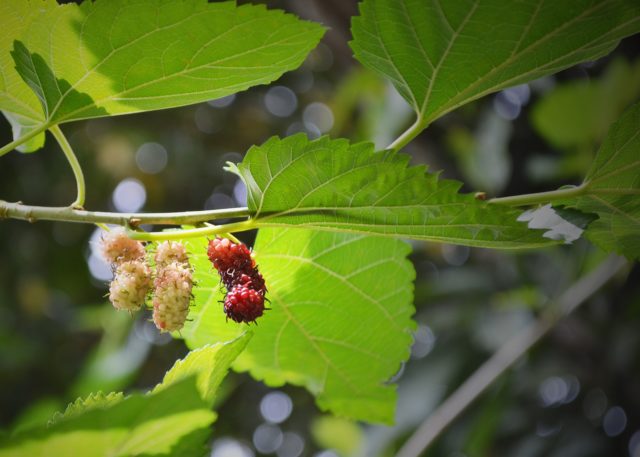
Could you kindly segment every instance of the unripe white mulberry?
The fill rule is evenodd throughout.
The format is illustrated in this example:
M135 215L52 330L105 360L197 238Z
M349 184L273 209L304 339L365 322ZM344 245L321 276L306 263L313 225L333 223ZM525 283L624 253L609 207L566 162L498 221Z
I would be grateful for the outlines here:
M157 270L157 275L155 279L155 288L153 302L153 319L157 328L164 332L175 331L180 330L183 326L189 311L193 283L192 272L189 266L178 262L172 262L165 267Z
M157 247L155 256L156 268L161 269L167 267L170 263L175 262L186 265L189 263L186 250L183 244L179 242L166 241L161 243Z
M119 310L137 311L144 305L146 297L151 287L151 271L144 260L134 260L121 263L116 269L114 278L110 286L110 291L109 298L115 308Z
M145 257L145 250L142 243L128 237L123 229L117 228L105 234L102 238L101 244L103 257L111 264L119 265L124 262L141 259Z

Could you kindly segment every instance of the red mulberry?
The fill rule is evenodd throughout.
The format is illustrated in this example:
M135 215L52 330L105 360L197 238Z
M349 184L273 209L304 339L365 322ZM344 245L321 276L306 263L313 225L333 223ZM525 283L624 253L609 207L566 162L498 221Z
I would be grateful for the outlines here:
M224 311L227 316L236 322L253 322L264 313L264 295L258 291L244 284L238 284L230 291L227 294L224 301Z
M224 310L227 316L237 322L253 322L263 314L266 289L265 282L257 267L249 249L243 243L235 243L228 239L217 237L209 242L207 253L214 266L219 272L222 282L227 290L224 302Z

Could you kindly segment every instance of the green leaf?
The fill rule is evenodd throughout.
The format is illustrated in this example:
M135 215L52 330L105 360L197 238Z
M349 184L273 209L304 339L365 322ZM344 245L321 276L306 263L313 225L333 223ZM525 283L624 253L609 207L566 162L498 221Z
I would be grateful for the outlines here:
M586 147L591 151L591 145L600 143L605 137L610 126L628 106L637 100L640 93L640 58L631 63L620 57L609 64L601 77L594 79L582 79L560 84L541 98L535 105L531 113L532 124L541 135L554 146L565 149Z
M39 101L35 94L24 82L14 68L15 64L10 52L16 39L26 33L29 26L40 14L52 14L58 6L54 0L41 1L36 9L29 1L0 1L0 21L3 31L0 35L0 108L12 127L14 139L21 138L44 123L45 118ZM44 145L44 135L43 133L18 148L21 152L30 152L38 149Z
M304 386L315 395L321 409L358 420L391 423L396 403L395 386L387 383L408 356L412 338L412 282L415 275L411 263L405 259L411 248L405 243L396 239L294 229L260 229L254 250L259 267L267 283L270 310L258 319L253 338L234 364L234 368L244 371L274 387L287 383ZM190 346L231 339L247 327L227 320L220 303L219 280L205 254L206 241L202 241L191 257L198 283L195 289L196 307L194 320L186 324L182 333Z
M489 206L470 195L459 195L460 182L438 179L437 175L425 174L424 166L408 167L409 156L391 151L374 152L372 144L366 143L351 145L345 140L331 140L325 137L311 142L300 134L283 139L272 138L262 145L250 149L242 163L229 168L242 178L248 190L248 206L253 215L254 223L260 227L293 225L308 228L384 235L483 247L508 248L540 247L554 242L542 238L541 232L529 230L526 224L517 222L519 211L496 205Z
M596 59L609 53L621 39L640 31L640 3L626 0L569 0L561 2L530 0L515 2L496 0L443 1L439 0L364 0L360 6L361 16L353 19L352 30L354 39L351 44L357 59L364 65L390 79L397 89L418 113L419 123L423 126L457 107L490 93L554 73L583 61Z
M3 30L0 46L0 108L22 134L31 129L74 120L175 107L226 96L259 84L266 84L298 66L322 36L324 30L320 25L300 20L283 12L253 5L236 6L234 2L210 3L200 0L174 2L150 0L102 0L57 6L53 0L33 2L22 0L0 1L0 24Z
M594 243L606 251L613 251L635 259L640 258L640 103L636 103L626 111L618 121L613 124L582 186L582 195L572 199L559 202L588 213L595 213L600 217L587 227L586 236Z
M104 408L117 403L124 399L124 394L121 392L112 392L105 394L101 392L89 394L86 398L79 398L69 404L63 413L57 412L51 419L50 424L54 424L64 419L67 419L78 416L92 409L99 408Z
M163 381L154 388L153 393L158 392L192 375L197 375L197 385L202 397L212 405L215 399L216 393L231 364L245 348L252 336L252 332L246 332L236 339L228 342L209 345L193 350L183 360L178 360L175 364L165 375Z
M176 455L172 450L184 448L188 445L195 446L194 439L202 441L203 431L209 427L214 418L207 402L201 398L194 379L190 378L167 388L153 395L136 394L114 404L110 403L88 410L81 414L73 414L57 421L49 427L29 430L15 435L0 444L0 457L17 457L37 455L48 455L55 456L78 455L89 457L148 455Z

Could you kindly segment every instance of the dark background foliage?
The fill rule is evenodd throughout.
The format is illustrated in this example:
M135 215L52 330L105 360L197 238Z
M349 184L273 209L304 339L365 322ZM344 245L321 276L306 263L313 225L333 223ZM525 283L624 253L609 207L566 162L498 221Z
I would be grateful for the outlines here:
M302 67L268 87L257 87L224 101L150 113L78 122L62 126L83 165L88 185L87 209L114 210L136 202L136 192L144 188L143 211L174 211L244 205L236 177L221 170L226 161L240 161L245 150L274 136L305 130L311 137L323 133L386 144L408 124L411 114L390 86L358 67L348 47L350 16L357 12L356 2L335 0L281 0L267 3L332 27ZM214 434L213 455L220 456L234 447L248 455L275 452L281 457L304 455L391 455L431 410L511 336L533 321L542 309L603 255L583 240L545 251L513 253L415 242L417 331L411 359L397 376L400 385L397 427L356 427L341 420L327 418L318 411L311 396L299 388L282 387L283 396L264 398L272 390L244 375L233 374L227 379ZM45 418L77 396L97 391L146 389L159 381L166 370L187 351L183 343L158 334L145 316L135 319L114 312L105 300L106 279L92 275L90 239L95 229L88 225L2 220L0 226L0 426L6 429ZM635 266L626 278L617 279L558 327L494 386L438 440L430 455L447 456L561 456L640 455L640 270ZM599 61L574 67L550 78L484 98L438 120L406 149L416 163L425 163L449 177L465 181L465 190L507 195L547 190L579 182L599 144L593 137L574 147L554 147L530 122L537 103L558 86L600 81L614 61L638 67L638 37L624 41L611 55ZM64 206L74 199L73 177L57 144L48 136L46 148L33 155L13 152L0 160L0 199L34 204ZM0 122L2 144L11 140L9 124ZM289 397L293 411L283 422L269 414L286 414ZM618 84L614 90L630 93L638 89ZM240 234L250 244L254 233Z

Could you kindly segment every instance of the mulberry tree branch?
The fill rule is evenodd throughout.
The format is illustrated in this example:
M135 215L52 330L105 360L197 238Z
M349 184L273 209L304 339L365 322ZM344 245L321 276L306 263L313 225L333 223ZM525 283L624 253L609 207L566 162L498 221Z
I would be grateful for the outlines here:
M610 280L627 263L623 258L612 255L596 269L576 282L556 300L556 305L549 308L548 312L504 344L496 353L483 364L425 420L397 453L395 457L417 457L421 455L463 411L495 382L506 371L565 317L572 312Z
M9 218L34 222L43 220L97 224L115 224L127 227L135 228L142 224L169 225L195 225L214 220L237 218L245 218L250 216L249 210L245 207L199 211L157 213L124 213L88 211L71 207L50 207L25 205L20 202L12 203L0 200L0 219Z

